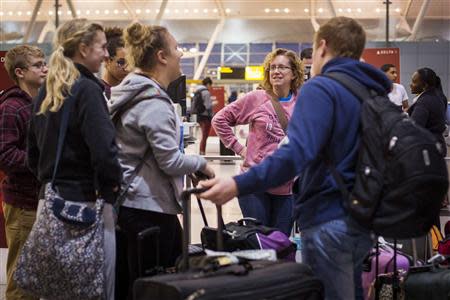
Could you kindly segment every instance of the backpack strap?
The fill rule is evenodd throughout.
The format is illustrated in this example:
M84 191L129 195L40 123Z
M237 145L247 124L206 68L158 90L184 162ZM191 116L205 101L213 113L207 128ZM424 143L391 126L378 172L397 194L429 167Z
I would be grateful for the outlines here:
M373 91L369 91L366 87L348 75L344 73L338 72L330 72L319 75L321 76L329 78L337 82L343 86L349 91L362 103L364 100L372 97ZM337 170L335 164L329 159L325 156L327 164L330 170L332 176L336 182L341 193L345 200L350 200L350 192L347 188L342 176Z
M376 92L372 90L369 91L366 87L354 79L350 76L344 73L338 72L331 72L323 74L320 76L326 77L332 79L336 81L346 88L349 92L350 91L361 103L364 99L371 98L374 92L376 96Z

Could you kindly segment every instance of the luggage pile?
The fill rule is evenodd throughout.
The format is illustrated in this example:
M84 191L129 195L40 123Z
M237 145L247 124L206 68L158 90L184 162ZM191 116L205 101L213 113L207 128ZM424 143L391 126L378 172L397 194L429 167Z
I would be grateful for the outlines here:
M139 278L135 283L133 292L135 300L152 299L166 300L187 299L296 299L315 300L323 299L324 295L323 285L312 273L311 269L306 265L285 260L275 260L275 250L240 250L236 252L221 252L227 243L224 234L226 227L230 224L224 225L222 220L221 207L217 205L218 225L218 230L209 230L210 235L213 231L216 235L215 247L219 252L205 250L209 254L201 253L189 254L189 230L190 216L186 214L183 219L183 252L182 257L174 273ZM195 188L184 191L182 195L183 210L187 213L190 202L191 195L203 191ZM250 225L254 228L255 224Z

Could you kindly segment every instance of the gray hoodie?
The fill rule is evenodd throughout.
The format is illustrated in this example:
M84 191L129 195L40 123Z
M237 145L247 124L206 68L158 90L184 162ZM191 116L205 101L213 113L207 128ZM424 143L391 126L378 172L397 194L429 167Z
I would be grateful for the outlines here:
M123 169L124 186L128 183L133 175L135 169L144 158L145 163L133 181L126 196L123 206L168 214L176 214L181 212L181 208L178 202L180 193L183 187L183 175L195 172L205 167L206 159L196 155L184 155L180 149L182 136L180 128L182 124L167 93L154 81L142 75L130 72L118 86L112 88L111 98L108 102L109 112L113 115L122 106L131 101L137 102L130 109L124 112L116 124L117 134L116 140L119 148L119 160ZM146 151L150 154L143 158ZM156 96L161 98L149 98Z

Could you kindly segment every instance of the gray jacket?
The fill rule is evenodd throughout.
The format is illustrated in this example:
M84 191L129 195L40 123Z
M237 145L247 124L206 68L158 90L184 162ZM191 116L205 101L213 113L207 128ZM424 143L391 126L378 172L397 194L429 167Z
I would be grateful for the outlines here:
M125 111L116 124L117 134L116 140L119 148L119 160L123 169L124 186L128 183L133 175L135 169L141 161L147 150L149 154L144 159L145 163L133 181L126 196L123 206L162 213L173 214L180 213L179 196L183 186L183 175L192 173L205 167L206 159L196 155L184 155L180 149L182 136L180 128L182 124L174 109L173 104L166 92L154 81L144 76L131 73L117 86L112 88L111 98L108 103L109 110L112 115L122 106L131 101L137 103ZM150 98L156 96L160 98Z
M203 90L201 92L202 99L206 109L203 113L202 113L198 115L205 116L212 118L213 114L213 109L211 95L210 91L203 85L198 85L198 86L196 90L197 91Z

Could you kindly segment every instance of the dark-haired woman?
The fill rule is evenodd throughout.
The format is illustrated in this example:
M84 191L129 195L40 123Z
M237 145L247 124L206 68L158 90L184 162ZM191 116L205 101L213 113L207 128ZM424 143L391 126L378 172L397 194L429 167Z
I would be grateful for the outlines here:
M122 28L118 27L111 27L105 29L105 33L107 41L107 48L109 55L109 57L105 59L104 66L104 71L102 76L102 80L105 86L105 96L109 99L111 95L111 87L116 86L123 80L128 73L126 58L125 60L126 51L124 47L123 32Z
M447 99L443 92L440 79L432 69L428 68L421 68L414 73L412 77L410 86L412 94L416 94L413 105L409 108L408 113L413 120L419 125L427 129L434 134L437 139L442 146L442 152L445 157L447 152L446 145L443 135L446 127L446 121Z
M166 91L169 84L180 76L180 60L182 55L174 38L165 27L144 25L135 22L124 30L125 47L127 52L126 59L132 71L118 86L112 88L112 95L109 104L110 113L113 115L127 106L116 125L119 150L119 159L124 171L124 181L132 183L126 194L126 198L119 212L118 223L127 236L128 249L129 285L129 299L132 299L132 283L138 277L137 252L137 234L144 229L156 226L160 228L160 265L166 267L173 266L177 257L181 254L181 228L177 215L182 212L179 203L179 198L183 185L183 176L200 170L210 176L215 175L204 158L197 155L183 155L183 135L180 128L182 124ZM146 240L145 245L144 269L149 269L154 266L157 253L154 240ZM135 169L144 162L138 173L134 175Z

